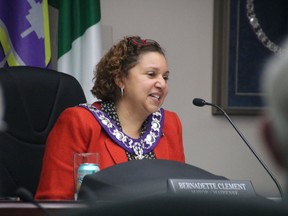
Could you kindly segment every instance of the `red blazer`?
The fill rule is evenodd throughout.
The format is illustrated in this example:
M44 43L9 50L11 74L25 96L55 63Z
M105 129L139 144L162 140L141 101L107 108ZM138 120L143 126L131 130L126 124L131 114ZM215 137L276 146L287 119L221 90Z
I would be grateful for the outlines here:
M91 113L86 109L79 107L73 107L65 110L60 116L56 122L47 139L43 162L42 170L38 187L35 197L35 199L51 199L55 200L64 199L74 199L74 190L73 157L74 153L89 152L98 152L100 157L99 166L101 170L116 164L127 162L127 157L125 152L122 148L112 141ZM182 135L182 125L176 113L164 110L164 120L163 135L154 150L157 159L164 159L173 160L181 162L185 162ZM99 107L98 103L93 104Z

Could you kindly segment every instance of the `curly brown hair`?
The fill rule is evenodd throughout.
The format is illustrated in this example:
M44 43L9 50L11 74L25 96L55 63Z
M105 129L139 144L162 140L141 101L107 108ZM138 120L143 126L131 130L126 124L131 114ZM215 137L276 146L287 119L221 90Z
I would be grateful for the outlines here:
M115 81L117 78L120 79L123 77L127 77L130 69L134 67L138 62L139 57L143 54L147 52L157 52L161 54L165 57L165 54L163 49L156 41L148 39L142 39L138 36L134 36L130 37L126 37L111 47L111 49L104 55L100 61L96 66L94 73L94 85L91 91L94 96L103 101L108 101L116 103L121 96L120 90Z

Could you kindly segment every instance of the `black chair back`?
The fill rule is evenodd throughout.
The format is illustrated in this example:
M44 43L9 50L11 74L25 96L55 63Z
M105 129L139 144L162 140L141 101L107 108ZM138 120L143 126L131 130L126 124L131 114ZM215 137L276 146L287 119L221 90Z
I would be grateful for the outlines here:
M53 70L27 66L14 66L16 67L0 68L0 84L3 90L4 108L4 120L6 123L6 129L0 133L0 197L6 197L13 196L18 187L24 187L34 194L37 188L42 165L42 158L44 153L46 138L59 115L65 108L77 105L77 104L87 102L84 93L78 81L72 76Z

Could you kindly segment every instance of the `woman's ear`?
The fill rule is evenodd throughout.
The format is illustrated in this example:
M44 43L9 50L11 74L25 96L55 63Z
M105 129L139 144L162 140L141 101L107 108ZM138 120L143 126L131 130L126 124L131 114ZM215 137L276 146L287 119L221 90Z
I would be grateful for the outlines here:
M114 78L114 81L119 88L123 88L124 85L121 77L118 76Z
M263 115L260 128L261 130L261 134L264 140L264 142L270 154L279 166L283 168L284 166L285 168L285 162L282 153L281 154L280 144L278 143L274 133L273 128L271 121L271 120L268 119L267 115Z

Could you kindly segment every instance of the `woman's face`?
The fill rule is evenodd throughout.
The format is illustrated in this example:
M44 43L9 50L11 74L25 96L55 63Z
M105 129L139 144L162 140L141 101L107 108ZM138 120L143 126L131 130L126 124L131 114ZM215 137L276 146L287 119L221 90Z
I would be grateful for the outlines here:
M156 112L163 103L168 92L168 84L167 84L169 73L167 63L165 57L161 54L157 52L150 52L142 54L139 58L138 64L130 69L128 76L123 79L124 89L124 95L122 99L125 104L125 106L138 112L148 115L154 112Z

